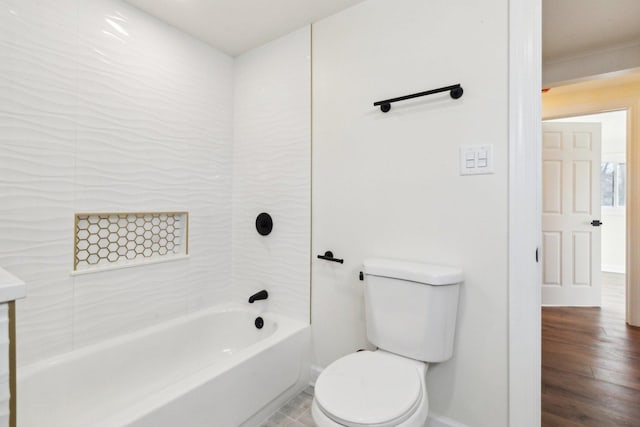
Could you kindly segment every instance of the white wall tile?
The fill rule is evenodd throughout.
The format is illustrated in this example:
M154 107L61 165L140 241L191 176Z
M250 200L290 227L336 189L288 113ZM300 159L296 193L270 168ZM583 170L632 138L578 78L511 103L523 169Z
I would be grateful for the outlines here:
M230 298L231 276L232 69L233 59L120 1L42 0L3 0L0 4L0 218L0 264L28 283L28 298L18 303L18 362L23 365L176 316ZM190 234L191 258L184 261L71 278L73 213L83 211L145 211L149 210L190 210Z
M310 159L310 28L306 28L238 58L235 69L233 59L118 0L62 0L1 0L0 5L0 163L0 264L28 282L28 298L18 303L18 364L24 365L231 299L244 301L249 294L266 287L272 296L266 307L303 320L309 320ZM190 212L190 258L184 261L72 277L73 212L153 211L186 210ZM264 239L254 231L255 216L263 210L272 213L276 222L273 235Z
M74 52L78 43L74 24L78 20L74 2L64 1L62 14L51 1L36 2L5 1L0 16L3 34L0 41L0 145L2 152L0 159L0 264L27 282L30 298L17 303L20 354L26 362L46 355L72 350L72 322L73 282L68 273L69 249L73 239L69 232L73 224L73 177L75 142L76 87Z
M235 64L234 123L233 243L233 272L234 294L237 300L244 301L257 290L266 289L271 293L268 302L257 303L275 311L309 322L310 275L309 271L310 211L311 100L310 95L310 27L306 27L238 57ZM267 236L260 236L255 229L255 217L262 212L270 213L274 222L273 232Z
M191 288L183 273L191 267L190 259L166 263L111 271L99 274L79 276L75 278L74 319L74 345L79 347L94 343L114 336L157 323L168 318L186 314L188 293Z

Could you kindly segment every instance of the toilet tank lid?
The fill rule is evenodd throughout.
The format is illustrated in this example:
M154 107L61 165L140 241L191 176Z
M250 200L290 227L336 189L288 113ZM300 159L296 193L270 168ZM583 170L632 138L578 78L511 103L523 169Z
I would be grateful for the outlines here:
M364 260L364 266L365 274L369 275L387 277L417 282L432 285L448 285L460 283L465 279L462 270L454 267L407 261L377 258Z

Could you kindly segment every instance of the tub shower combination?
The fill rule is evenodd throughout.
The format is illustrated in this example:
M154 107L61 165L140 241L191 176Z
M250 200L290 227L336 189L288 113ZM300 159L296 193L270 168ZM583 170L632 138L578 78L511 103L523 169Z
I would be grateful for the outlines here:
M309 25L241 54L231 56L122 0L0 0L0 194L0 265L22 282L22 294L5 292L0 273L0 303L27 296L0 314L0 323L11 333L0 344L12 346L8 360L0 359L0 427L17 420L17 427L250 427L258 425L309 384L310 359L311 107L311 29ZM268 302L253 294L265 287L270 293Z
M20 427L105 427L126 426L145 427L252 426L258 424L281 403L301 390L308 383L309 361L309 325L274 313L261 313L247 306L234 304L209 309L32 365L18 373L18 417ZM263 327L257 328L257 317L263 318Z
M267 290L261 290L248 297L245 304L226 304L204 310L27 366L18 370L17 387L17 414L19 427L170 427L253 426L258 424L286 400L301 391L308 383L310 364L310 324L269 311L261 312L265 305L253 303L270 298ZM188 256L188 212L183 212L76 214L76 226L74 274L128 267ZM256 230L263 236L270 234L273 220L264 212L256 222ZM99 250L103 240L110 245Z

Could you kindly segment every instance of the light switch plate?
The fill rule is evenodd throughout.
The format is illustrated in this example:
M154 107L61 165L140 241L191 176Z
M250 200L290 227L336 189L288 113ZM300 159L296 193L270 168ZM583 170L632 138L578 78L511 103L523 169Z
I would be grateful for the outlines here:
M494 165L493 144L484 144L486 145L462 146L460 148L460 157L459 159L460 175L471 175L494 174Z

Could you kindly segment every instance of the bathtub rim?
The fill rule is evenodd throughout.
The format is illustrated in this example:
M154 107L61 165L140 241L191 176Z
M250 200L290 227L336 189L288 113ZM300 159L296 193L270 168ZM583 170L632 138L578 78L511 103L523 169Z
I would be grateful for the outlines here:
M248 348L265 347L260 345L266 341L273 342L278 342L290 335L310 325L308 323L270 311L263 311L237 303L224 303L170 319L158 324L145 327L141 329L129 332L92 344L27 365L17 367L18 399L20 395L20 382L46 370L51 369L59 365L77 360L105 349L132 342L141 337L196 320L216 313L239 312L249 313L253 316L263 316L274 322L276 326L275 331L264 339L251 344L247 347L238 350L238 354L234 355L233 360L245 353Z

